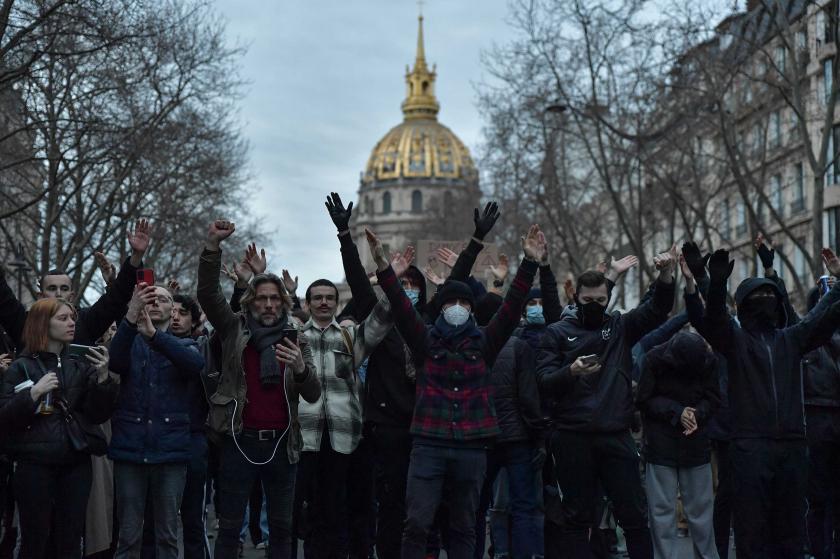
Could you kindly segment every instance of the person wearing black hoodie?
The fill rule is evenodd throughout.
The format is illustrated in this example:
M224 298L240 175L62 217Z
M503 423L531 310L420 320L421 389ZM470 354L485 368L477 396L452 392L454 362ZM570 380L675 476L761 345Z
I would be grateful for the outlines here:
M550 445L557 477L563 496L563 511L566 517L559 543L567 557L591 558L588 534L596 525L597 490L599 480L614 505L616 518L624 530L630 559L650 558L652 550L638 465L638 454L630 432L634 409L631 384L632 348L644 335L665 321L673 306L675 253L673 248L671 253L658 254L653 260L660 273L650 298L628 313L606 313L609 300L608 280L602 273L590 271L578 277L576 293L577 313L549 327L539 345L537 374L542 394L555 400L552 416L554 428Z
M840 557L840 549L834 539L840 537L840 483L837 478L837 473L840 468L840 333L834 332L829 341L817 349L805 355L802 361L805 410L807 428L806 432L808 447L808 504L807 527L811 553L817 559L829 559L833 554ZM816 305L823 293L815 287L809 294L808 301L809 312ZM834 533L834 538L826 537L825 523L831 517L829 534Z
M710 281L705 312L697 294L686 294L686 306L693 326L728 361L729 395L732 417L731 463L734 484L735 542L739 558L801 557L806 541L806 481L807 465L801 363L802 356L827 342L840 323L840 286L835 286L805 318L789 327L782 292L774 281L764 278L748 278L738 286L735 295L738 322L726 310L726 284L734 266L727 250L718 250L710 258L708 268Z
M676 503L679 490L693 543L695 558L718 559L713 527L713 496L710 441L704 429L719 400L716 359L702 337L683 330L664 343L656 346L647 352L638 388L637 403L642 415L646 469L646 488L655 559L670 559L676 552L677 533L676 524Z

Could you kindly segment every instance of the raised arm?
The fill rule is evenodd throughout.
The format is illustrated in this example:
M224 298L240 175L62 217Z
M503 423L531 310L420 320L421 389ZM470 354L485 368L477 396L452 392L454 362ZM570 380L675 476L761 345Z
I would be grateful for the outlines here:
M623 318L625 322L625 330L628 336L628 342L631 346L638 342L643 336L665 322L673 307L675 291L674 271L677 263L676 246L669 253L662 253L654 257L654 264L659 273L653 289L652 297L642 303L635 309L625 314Z
M734 325L726 307L727 281L731 274L734 267L734 260L730 260L728 251L719 248L708 261L709 285L705 309L698 331L712 346L718 352L728 355L733 346Z
M488 202L485 206L483 212L479 213L478 207L474 209L474 232L467 247L460 253L450 274L449 279L465 282L471 272L478 255L483 248L483 242L485 237L489 233L500 216L497 202Z
M0 324L10 337L15 345L15 349L18 353L23 349L22 334L27 315L26 310L17 298L7 282L4 270L0 266Z
M539 271L539 275L540 285L543 303L543 312L547 326L548 325L561 320L563 307L561 303L556 278L551 268L549 260L549 247L546 239L544 255L540 262Z
M219 333L224 336L235 327L237 318L224 296L220 284L221 262L222 254L220 243L235 231L235 223L219 220L210 224L204 250L200 256L198 272L197 299L208 320Z

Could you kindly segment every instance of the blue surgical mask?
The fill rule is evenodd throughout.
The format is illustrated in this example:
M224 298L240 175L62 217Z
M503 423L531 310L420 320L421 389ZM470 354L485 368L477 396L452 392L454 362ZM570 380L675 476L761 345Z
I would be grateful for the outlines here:
M419 301L420 297L420 289L407 289L403 288L406 295L411 301L412 305L416 305Z
M534 305L526 307L526 314L525 319L528 324L539 325L545 324L545 320L543 312L543 307L540 305Z
M449 307L443 311L443 316L445 321L452 326L460 326L467 322L470 316L470 311L459 305L456 304L450 307Z

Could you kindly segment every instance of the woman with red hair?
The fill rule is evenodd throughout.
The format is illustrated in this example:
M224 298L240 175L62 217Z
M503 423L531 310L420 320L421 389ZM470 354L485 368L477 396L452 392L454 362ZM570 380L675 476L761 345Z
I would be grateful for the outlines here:
M76 313L73 305L61 299L45 298L35 303L29 312L23 330L24 350L3 375L0 396L0 421L6 449L16 463L12 486L18 504L21 534L20 559L41 558L46 556L47 541L54 541L58 558L80 557L86 507L91 483L91 452L105 452L97 435L98 425L109 418L114 408L118 387L108 375L108 351L103 347L90 347L83 357L68 354L68 346L74 338Z

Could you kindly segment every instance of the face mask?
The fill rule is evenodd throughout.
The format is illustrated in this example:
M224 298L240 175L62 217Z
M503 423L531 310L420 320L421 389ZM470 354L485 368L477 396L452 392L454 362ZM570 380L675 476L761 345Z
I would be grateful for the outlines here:
M529 324L533 324L538 325L545 324L545 320L543 312L543 308L540 304L526 307L526 322Z
M754 328L773 328L777 326L779 316L778 311L778 307L776 298L763 297L750 301L742 308L741 315L741 321Z
M410 300L413 305L417 305L420 297L420 291L417 289L404 289L405 293Z
M470 311L466 309L466 308L456 304L444 310L443 313L444 320L449 324L456 327L465 324L470 316Z
M588 303L578 304L579 315L584 327L593 329L598 328L603 324L606 307L594 301Z

